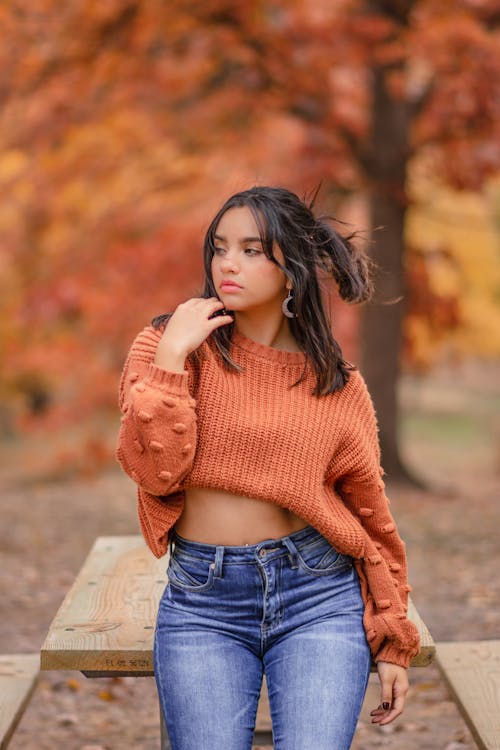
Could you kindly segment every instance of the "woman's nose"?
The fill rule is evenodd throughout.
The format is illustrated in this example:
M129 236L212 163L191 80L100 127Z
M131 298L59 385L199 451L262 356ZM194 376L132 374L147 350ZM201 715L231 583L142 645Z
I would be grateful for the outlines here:
M234 271L238 270L238 267L235 256L227 252L221 260L220 268L224 272L230 271Z

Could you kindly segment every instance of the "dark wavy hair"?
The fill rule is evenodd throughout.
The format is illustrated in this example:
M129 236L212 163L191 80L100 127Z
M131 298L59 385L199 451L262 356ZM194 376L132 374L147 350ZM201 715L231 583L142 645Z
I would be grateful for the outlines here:
M248 207L255 219L266 256L282 270L293 286L293 310L297 316L289 320L290 330L300 348L306 355L304 370L294 385L302 382L306 374L307 362L311 362L317 378L313 395L325 395L341 389L349 378L349 370L355 370L355 366L343 359L341 348L335 339L323 304L318 278L318 271L323 271L332 276L337 285L341 298L350 303L359 303L369 300L373 296L372 268L375 264L367 255L352 244L356 231L344 237L332 226L332 222L343 223L331 217L313 215L313 207L318 190L308 203L289 190L279 187L266 187L256 186L231 196L214 217L205 235L204 250L205 285L201 297L219 297L212 278L211 264L214 253L214 239L219 222L227 211L236 207ZM218 352L226 369L243 371L230 357L230 345L235 322L214 329L206 341ZM173 312L153 318L151 324L155 329L163 328ZM273 248L276 242L284 256L284 266L274 257ZM199 365L200 358L199 349L188 355L195 365Z

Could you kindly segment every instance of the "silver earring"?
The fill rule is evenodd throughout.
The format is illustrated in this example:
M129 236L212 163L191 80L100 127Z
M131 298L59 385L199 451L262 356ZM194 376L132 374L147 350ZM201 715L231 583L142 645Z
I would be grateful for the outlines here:
M291 288L289 291L288 289L288 295L284 300L282 304L282 311L285 316L289 318L291 318L298 317L296 313L290 311L288 307L288 305L293 299L292 292Z

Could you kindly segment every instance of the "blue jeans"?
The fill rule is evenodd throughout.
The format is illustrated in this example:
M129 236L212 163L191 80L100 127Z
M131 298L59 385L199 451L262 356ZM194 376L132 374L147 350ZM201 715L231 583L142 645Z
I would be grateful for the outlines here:
M168 582L159 605L154 644L155 678L172 750L250 750L263 674L267 682L275 750L349 750L366 690L371 660L362 621L364 608L357 574L349 556L338 553L318 531L309 526L290 535L245 546L213 545L187 540L174 533L168 569Z

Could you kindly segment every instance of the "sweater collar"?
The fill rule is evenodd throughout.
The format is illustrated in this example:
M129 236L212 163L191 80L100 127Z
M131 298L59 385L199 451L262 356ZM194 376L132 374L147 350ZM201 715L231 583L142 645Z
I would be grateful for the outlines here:
M306 354L303 352L296 352L279 349L263 344L247 337L238 330L233 330L232 337L232 344L255 356L277 363L295 365L303 365L306 360Z

